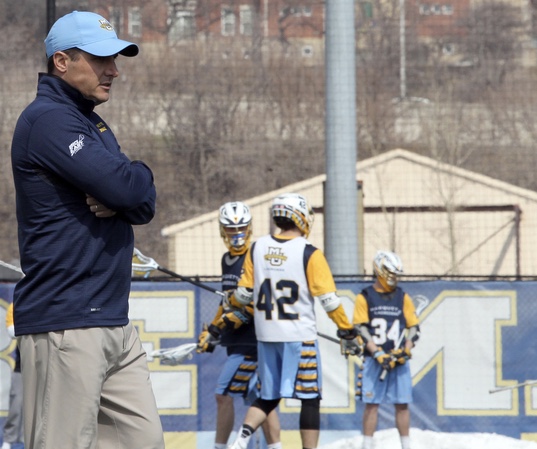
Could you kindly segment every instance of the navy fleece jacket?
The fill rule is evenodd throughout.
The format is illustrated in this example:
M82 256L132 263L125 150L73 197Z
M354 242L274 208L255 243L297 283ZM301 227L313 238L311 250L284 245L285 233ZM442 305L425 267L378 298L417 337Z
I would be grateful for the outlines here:
M108 126L93 110L94 104L58 77L40 73L36 98L22 113L17 123L12 144L12 164L15 187L21 267L26 276L16 285L14 296L16 335L30 334L77 328L127 325L132 259L134 241L132 225L149 223L155 212L156 193L151 170L142 162L129 160L121 151L115 136ZM110 218L97 218L86 203L87 194L118 213Z

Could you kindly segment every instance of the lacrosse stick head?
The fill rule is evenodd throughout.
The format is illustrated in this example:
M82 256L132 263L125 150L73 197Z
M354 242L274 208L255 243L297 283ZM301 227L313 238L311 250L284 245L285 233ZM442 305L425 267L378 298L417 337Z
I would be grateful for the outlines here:
M148 277L153 270L158 270L159 266L155 260L149 257L144 255L135 247L133 251L132 266L132 277Z
M192 359L192 354L197 347L197 343L188 343L176 347L170 348L165 348L158 350L153 351L151 354L152 357L159 358L161 359L161 365L167 365L174 366L180 364L186 360Z

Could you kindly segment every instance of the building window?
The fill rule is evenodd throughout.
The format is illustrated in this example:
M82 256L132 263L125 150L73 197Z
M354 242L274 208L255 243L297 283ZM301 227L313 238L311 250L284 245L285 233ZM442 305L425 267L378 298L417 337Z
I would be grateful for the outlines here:
M240 35L251 36L253 31L252 26L253 16L252 5L240 5Z
M431 6L431 10L432 14L436 15L440 15L442 11L441 6L437 4Z
M442 14L445 15L453 15L453 6L448 4L444 5L442 5Z
M122 16L121 12L121 8L115 7L110 7L109 10L109 21L118 35L122 34L121 33L122 19L121 21Z
M449 43L446 43L442 45L442 53L447 56L452 55L455 53L455 47L453 44Z
M141 37L142 33L142 21L141 12L139 7L128 7L128 32L131 37Z
M302 57L306 58L310 58L313 57L313 47L310 45L306 45L302 47L301 52Z
M420 15L430 15L430 9L429 5L424 4L420 4L419 7L419 11Z
M361 12L364 19L372 19L373 17L373 7L372 2L368 1L365 1L360 3Z
M235 15L233 11L230 7L226 6L222 6L221 11L221 31L223 36L233 36L235 33Z
M285 6L281 8L279 13L280 17L286 17L290 16L299 17L303 16L306 17L312 17L312 6Z
M196 33L195 24L195 20L194 13L189 11L176 11L174 16L171 20L171 25L169 31L169 41L176 42L182 40L194 38Z

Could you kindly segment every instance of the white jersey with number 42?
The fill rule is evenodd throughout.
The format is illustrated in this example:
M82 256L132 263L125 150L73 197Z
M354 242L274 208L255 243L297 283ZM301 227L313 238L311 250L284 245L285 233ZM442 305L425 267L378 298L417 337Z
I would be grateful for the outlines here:
M312 254L318 250L314 247L303 237L297 237L290 239L280 239L276 236L265 236L255 242L252 260L255 280L253 297L256 334L259 341L276 342L308 341L317 339L316 322L314 307L314 299L309 290L306 268Z

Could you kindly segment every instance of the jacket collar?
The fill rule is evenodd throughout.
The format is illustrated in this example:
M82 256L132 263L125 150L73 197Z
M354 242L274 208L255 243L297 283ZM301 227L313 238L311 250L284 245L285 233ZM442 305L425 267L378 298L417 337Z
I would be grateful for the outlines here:
M41 95L49 97L58 102L73 105L83 113L86 114L90 114L96 106L94 102L83 97L81 93L58 76L45 73L39 73L37 95Z

